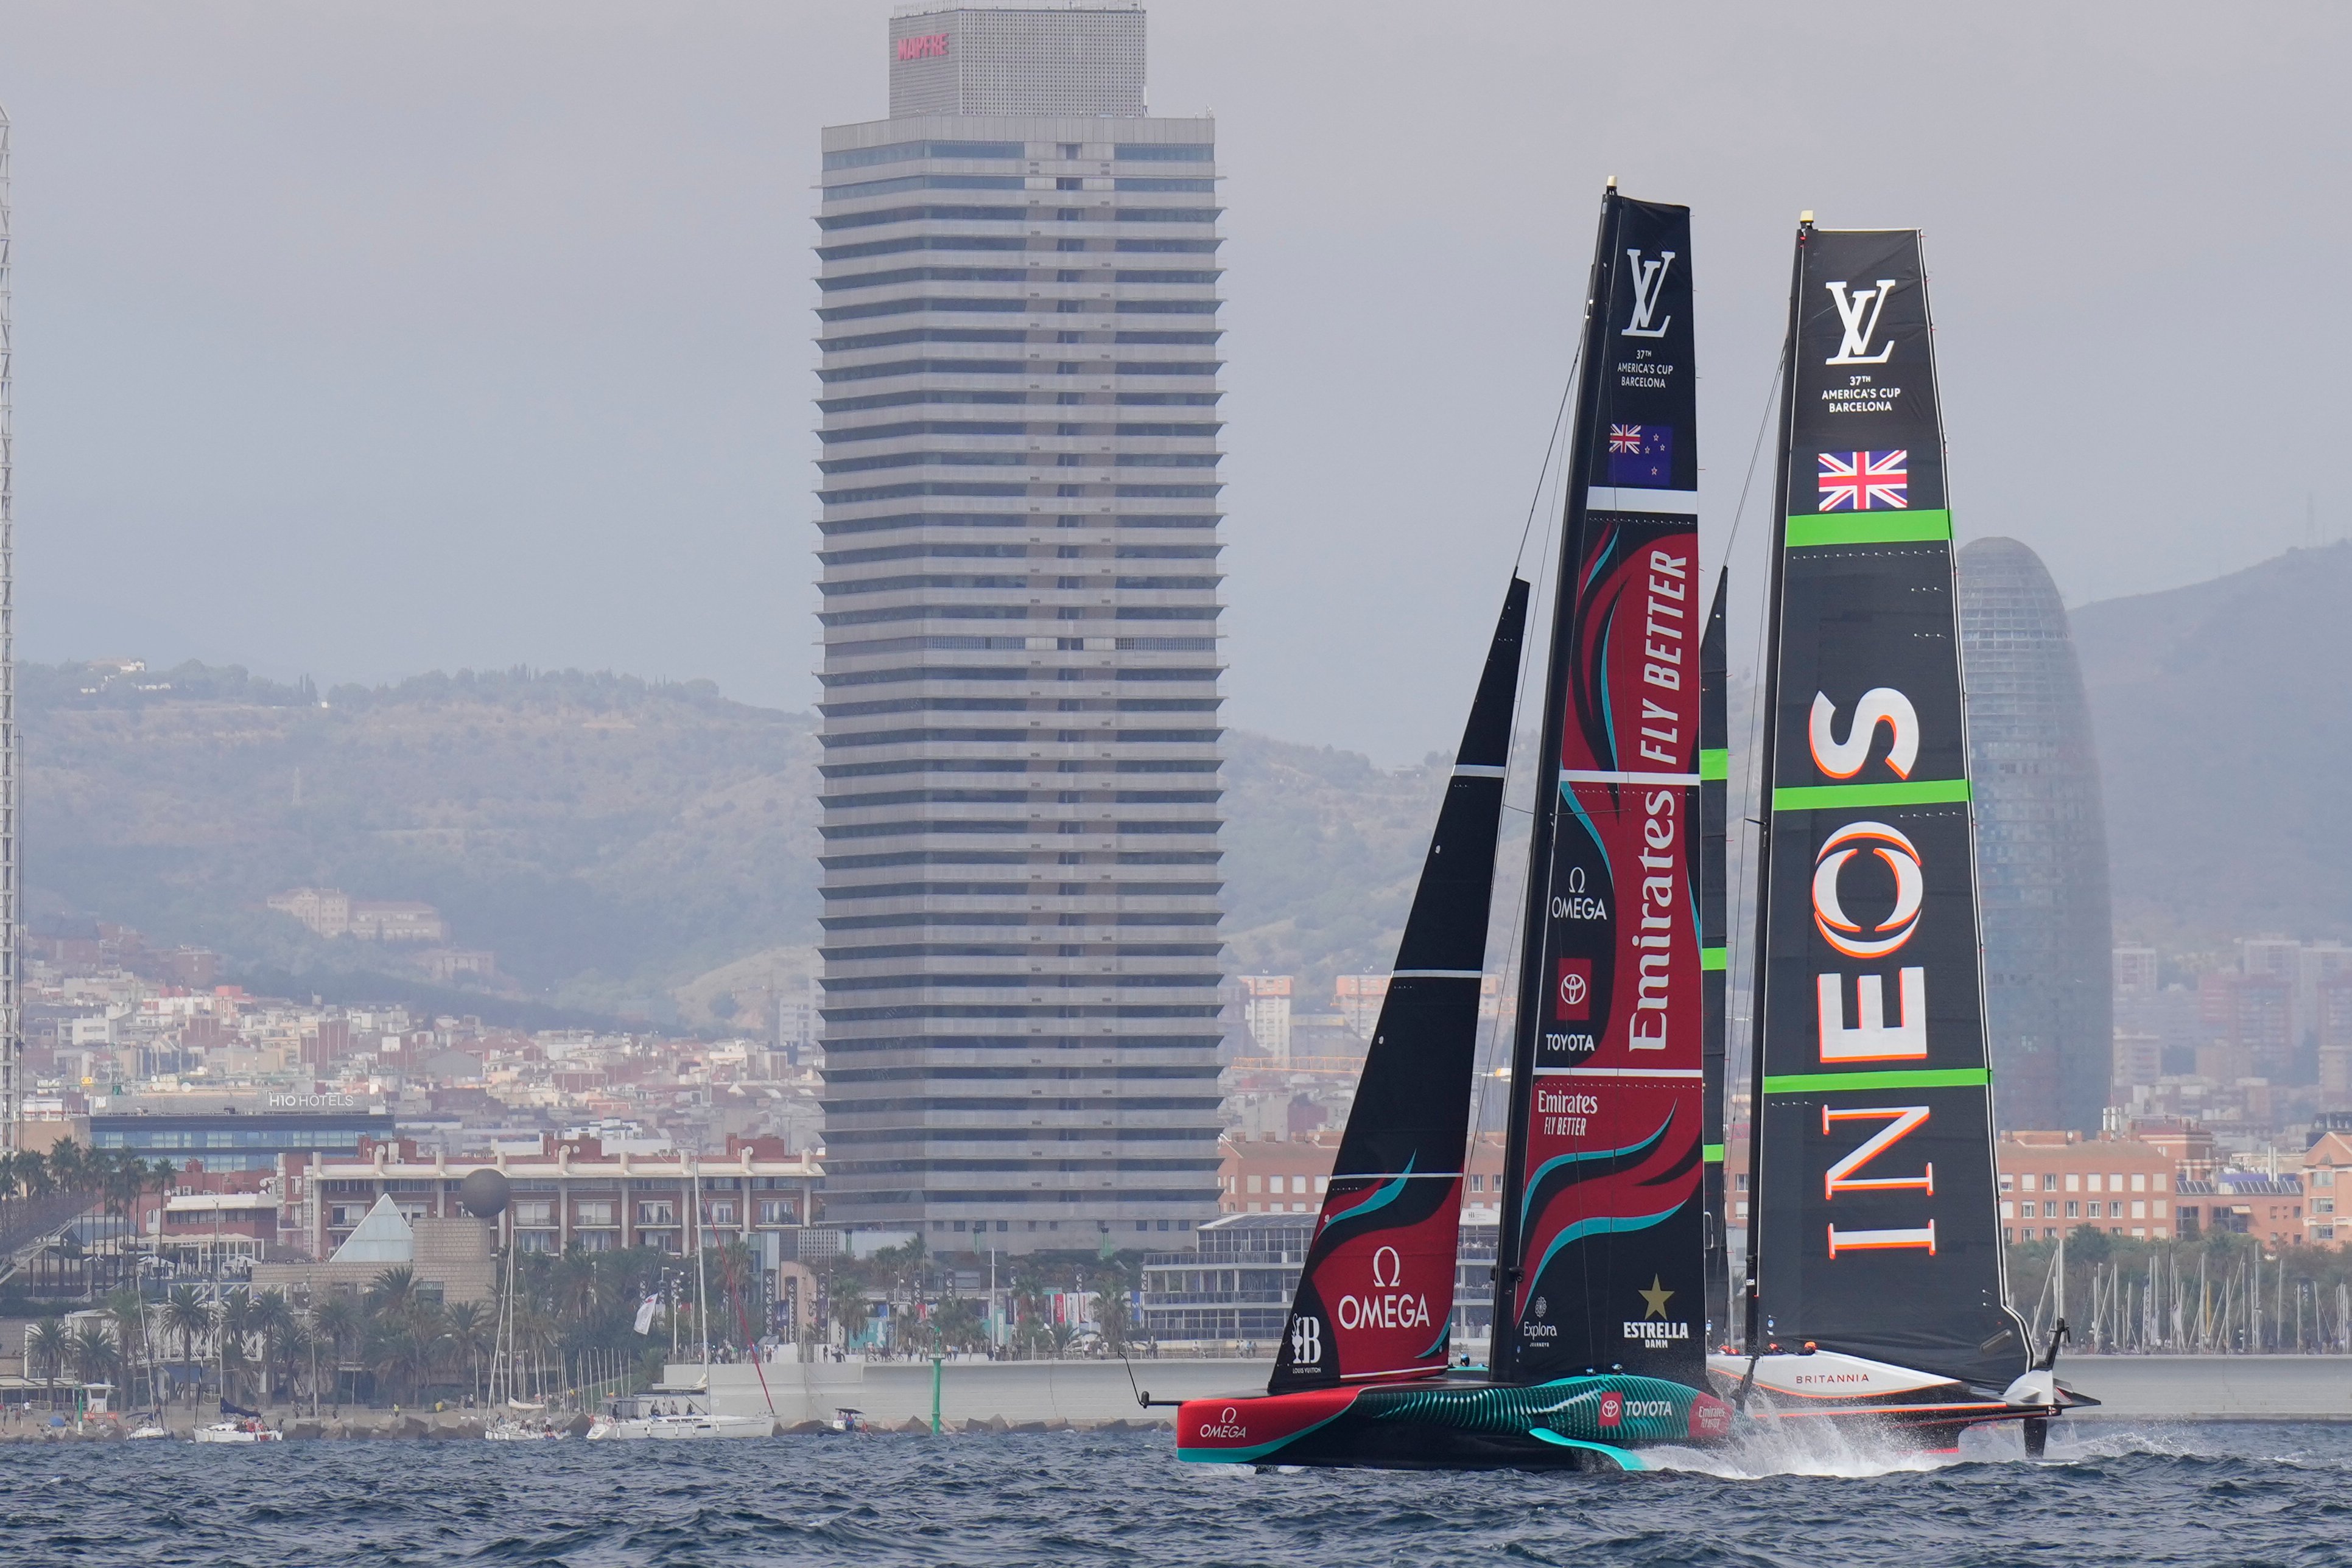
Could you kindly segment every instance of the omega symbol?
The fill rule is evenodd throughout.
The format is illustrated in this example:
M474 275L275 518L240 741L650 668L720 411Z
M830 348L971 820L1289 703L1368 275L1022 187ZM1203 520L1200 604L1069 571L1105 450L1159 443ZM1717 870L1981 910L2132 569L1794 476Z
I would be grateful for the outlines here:
M1923 903L1924 875L1918 852L1910 840L1899 831L1881 823L1864 821L1848 824L1822 844L1811 885L1813 915L1822 937L1835 950L1851 958L1872 959L1885 956L1902 947L1915 932ZM1838 881L1846 862L1865 849L1875 852L1894 875L1895 886L1895 906L1869 937L1863 936L1860 925L1845 915L1840 900Z
M1377 1289L1393 1289L1400 1283L1402 1274L1401 1257L1393 1247L1384 1245L1376 1250L1372 1261L1372 1284Z

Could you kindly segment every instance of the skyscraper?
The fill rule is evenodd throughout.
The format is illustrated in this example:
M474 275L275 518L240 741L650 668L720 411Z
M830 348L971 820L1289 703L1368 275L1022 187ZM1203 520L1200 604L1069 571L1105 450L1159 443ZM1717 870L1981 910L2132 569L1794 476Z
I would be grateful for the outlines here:
M1971 768L1974 781L1989 1027L1997 1116L2003 1128L2097 1130L2107 1097L2113 1055L2111 923L2106 846L2098 766L2080 672L2059 593L2036 554L2017 540L1996 538L1973 541L1958 554L1959 604Z
M1220 957L1219 250L1213 122L1144 116L1144 15L1138 9L955 9L894 16L887 32L891 119L825 130L819 242L824 1007L828 1217L836 1223L918 1229L936 1250L1164 1246L1216 1211Z
M17 757L13 653L13 345L11 323L11 224L8 118L0 109L0 1148L15 1148L22 1099L19 947L19 862L17 848Z

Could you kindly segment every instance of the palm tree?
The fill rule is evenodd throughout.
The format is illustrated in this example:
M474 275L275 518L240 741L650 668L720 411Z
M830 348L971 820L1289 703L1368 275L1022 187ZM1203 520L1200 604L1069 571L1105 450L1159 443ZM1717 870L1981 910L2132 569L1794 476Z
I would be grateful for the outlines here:
M311 1333L329 1350L336 1367L336 1402L340 1405L342 1396L341 1380L343 1364L350 1358L351 1351L362 1337L364 1326L362 1311L351 1296L338 1291L314 1302L310 1312Z
M121 1365L121 1351L105 1327L97 1322L88 1322L73 1333L68 1348L78 1375L85 1385L111 1382L110 1375Z
M444 1314L446 1336L452 1347L467 1365L476 1396L479 1396L483 1357L491 1350L496 1322L486 1302L466 1301L449 1305Z
M125 1287L110 1294L107 1308L127 1371L125 1399L135 1407L143 1407L138 1398L139 1372L145 1364L147 1343L146 1305L135 1289Z
M600 1281L596 1268L589 1256L575 1246L556 1261L551 1281L551 1292L555 1309L565 1320L583 1322L592 1317L598 1304Z
M367 1304L372 1311L381 1315L398 1316L404 1312L418 1297L418 1288L414 1268L408 1265L397 1265L380 1272L366 1291Z
M192 1369L195 1358L194 1346L198 1335L208 1333L213 1322L210 1311L194 1286L183 1283L171 1287L163 1305L163 1326L165 1331L177 1335L180 1343L182 1365Z
M1113 1354L1122 1354L1134 1332L1128 1294L1133 1288L1132 1274L1122 1260L1107 1261L1097 1272L1093 1282L1096 1290L1096 1322L1104 1348Z
M60 1317L51 1316L39 1321L27 1333L26 1356L28 1363L41 1365L45 1370L45 1380L50 1384L48 1403L54 1407L55 1398L54 1382L61 1375L66 1362L71 1353L71 1339Z
M266 1403L275 1393L270 1375L279 1357L277 1353L286 1341L292 1337L299 1326L294 1312L282 1291L273 1289L263 1292L253 1302L247 1329L262 1339L263 1398Z

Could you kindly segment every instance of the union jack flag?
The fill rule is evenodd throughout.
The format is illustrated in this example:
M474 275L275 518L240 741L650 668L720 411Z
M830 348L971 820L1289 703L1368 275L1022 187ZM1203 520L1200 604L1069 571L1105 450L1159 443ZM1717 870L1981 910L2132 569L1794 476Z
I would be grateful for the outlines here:
M1612 423L1609 434L1609 450L1612 453L1638 455L1643 453L1643 427L1638 424Z
M1819 454L1819 510L1907 509L1907 450Z

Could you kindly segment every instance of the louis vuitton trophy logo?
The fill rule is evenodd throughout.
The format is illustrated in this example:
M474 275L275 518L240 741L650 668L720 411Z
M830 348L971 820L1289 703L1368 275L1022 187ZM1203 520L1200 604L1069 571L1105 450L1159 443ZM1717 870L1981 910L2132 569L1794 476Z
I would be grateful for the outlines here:
M1667 269L1677 253L1664 251L1657 261L1644 261L1641 250L1630 248L1626 253L1632 265L1633 309L1630 319L1622 334L1628 338L1662 339L1673 322L1671 317L1653 327L1652 320L1661 296Z
M1891 341L1874 354L1869 351L1885 301L1897 286L1895 279L1877 279L1874 287L1848 294L1848 283L1842 281L1826 283L1841 319L1843 335L1839 352L1823 361L1827 364L1886 364L1893 350Z

